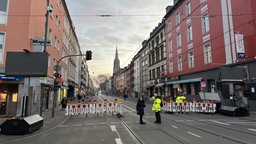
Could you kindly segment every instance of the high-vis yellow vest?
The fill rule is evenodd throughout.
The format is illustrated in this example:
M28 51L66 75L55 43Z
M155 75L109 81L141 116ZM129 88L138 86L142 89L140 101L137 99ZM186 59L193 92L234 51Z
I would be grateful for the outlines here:
M161 110L161 105L160 107L161 101L161 99L159 98L154 98L153 96L154 102L152 107L152 111L153 111L157 112Z

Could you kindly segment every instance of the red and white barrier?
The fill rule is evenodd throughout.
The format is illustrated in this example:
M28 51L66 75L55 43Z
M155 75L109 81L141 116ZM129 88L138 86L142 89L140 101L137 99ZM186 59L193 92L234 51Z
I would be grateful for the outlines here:
M196 103L188 102L180 102L182 103L174 102L164 102L164 106L162 108L163 111L170 112L193 112L210 113L215 113L216 111L216 104L214 103L206 103L194 102Z
M110 102L106 103L106 102L102 103L97 103L81 104L77 104L67 105L65 115L80 115L97 114L108 113L112 114L114 113L118 113L122 114L122 103Z

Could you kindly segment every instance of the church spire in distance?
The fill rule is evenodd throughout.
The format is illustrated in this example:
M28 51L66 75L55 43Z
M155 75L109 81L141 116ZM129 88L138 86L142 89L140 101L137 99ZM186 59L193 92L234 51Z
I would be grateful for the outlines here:
M116 74L120 69L120 62L118 56L118 50L116 45L116 50L114 62L113 74Z

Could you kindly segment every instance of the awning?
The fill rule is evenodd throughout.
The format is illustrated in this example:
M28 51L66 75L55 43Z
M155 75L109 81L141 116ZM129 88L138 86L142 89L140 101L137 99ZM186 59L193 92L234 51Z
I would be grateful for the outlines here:
M149 86L148 84L146 88L148 89L156 85L153 84L150 84Z
M166 83L159 83L154 87L161 87Z
M196 78L192 79L188 79L184 80L176 81L167 82L166 84L174 84L187 83L196 82L200 82L201 80L201 78Z

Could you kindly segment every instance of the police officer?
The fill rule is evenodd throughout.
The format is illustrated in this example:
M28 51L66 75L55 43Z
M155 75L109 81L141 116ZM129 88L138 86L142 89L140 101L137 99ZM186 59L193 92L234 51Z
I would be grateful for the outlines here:
M153 97L151 98L154 100L152 108L152 111L156 112L155 113L156 121L154 123L160 124L161 122L161 118L160 114L161 108L161 97L159 96L155 93Z

